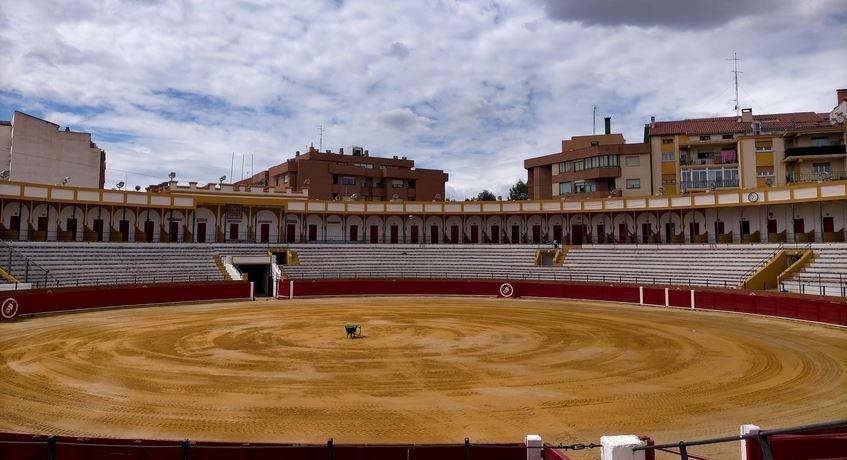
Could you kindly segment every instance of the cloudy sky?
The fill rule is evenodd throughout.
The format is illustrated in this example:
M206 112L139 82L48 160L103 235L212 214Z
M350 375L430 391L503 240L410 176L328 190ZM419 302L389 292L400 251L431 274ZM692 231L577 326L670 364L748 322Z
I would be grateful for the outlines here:
M450 175L447 196L461 199L487 187L500 195L519 178L525 178L522 159L557 151L563 138L592 132L592 105L598 105L598 128L604 116L613 116L613 128L637 143L651 114L660 119L734 114L731 57L734 50L740 57L741 104L757 113L806 110L829 111L835 104L834 89L847 87L847 3L843 0L528 0L448 1L318 0L285 2L265 0L0 0L0 119L9 119L16 109L92 134L98 145L107 150L107 185L126 179L131 186L161 182L172 169L181 181L209 182L229 173L233 151L237 156L234 178L241 178L240 154L246 154L247 172L268 167L319 141L317 126L324 125L323 149L362 145L374 155L403 155L416 160L416 166L445 169Z

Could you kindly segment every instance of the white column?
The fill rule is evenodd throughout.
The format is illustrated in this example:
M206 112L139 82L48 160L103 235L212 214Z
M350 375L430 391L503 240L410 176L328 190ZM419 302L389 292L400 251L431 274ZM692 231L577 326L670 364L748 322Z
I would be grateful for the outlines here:
M695 308L695 292L696 291L692 290L690 292L690 307L693 311Z
M644 305L644 295L643 286L639 286L639 303L640 305Z
M539 435L527 434L524 439L525 446L527 447L526 452L526 460L542 460L542 450L543 445L542 443L542 439Z
M292 279L290 282L289 280L289 299L293 299L294 297L294 283Z
M665 305L666 307L669 306L669 288L665 288L664 290L665 296Z
M646 445L646 442L642 441L635 435L618 435L616 436L601 436L600 443L602 447L601 456L601 460L645 460L645 451L632 451L633 447Z
M756 425L752 424L745 424L740 426L740 434L743 435L752 433L756 434L760 431L760 427ZM748 460L747 453L747 447L748 441L743 439L740 443L740 460Z

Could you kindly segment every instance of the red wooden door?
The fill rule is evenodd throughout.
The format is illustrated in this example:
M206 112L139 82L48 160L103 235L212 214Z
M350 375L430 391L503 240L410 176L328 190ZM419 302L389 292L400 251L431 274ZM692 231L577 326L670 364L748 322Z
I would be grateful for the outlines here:
M553 228L553 240L560 244L562 244L562 236L563 238L562 231L562 225L554 225Z
M471 243L474 244L478 244L479 242L479 227L476 225L472 225L470 231L471 229Z
M155 226L154 222L150 221L146 221L144 227L145 235L147 243L148 242L153 242L154 240L154 226Z
M229 239L232 240L238 240L239 234L239 224L237 223L231 223L229 229Z
M583 244L583 233L584 225L571 225L571 234L572 244L579 245Z
M430 230L430 242L433 244L437 244L439 241L439 227L436 225L431 225Z
M46 216L40 216L42 217L38 217L37 224L37 231L44 232L46 232L48 228L48 221Z
M804 219L800 218L798 219L794 219L793 225L794 227L794 231L795 235L799 233L805 233Z
M499 244L500 242L500 229L499 225L492 225L491 228L490 233L491 231L490 238L491 242L495 244Z
M617 238L619 243L625 243L628 235L628 227L626 223L621 223L618 227L618 236Z
M537 244L541 242L541 226L539 225L533 225L532 230L532 243Z
M694 242L696 236L700 234L699 222L691 222L689 225L690 242Z
M596 228L597 233L596 236L597 240L595 240L599 243L604 243L606 242L605 237L605 224L598 224Z
M170 242L179 242L179 230L180 222L175 221L171 221L169 224L169 234Z
M293 243L295 242L296 234L296 225L292 223L288 223L290 224L286 224L286 242L289 243Z
M197 222L196 235L196 241L200 243L205 243L206 241L206 222L199 222L198 224Z
M724 223L723 221L716 221L714 224L715 228L716 242L717 240L718 235L723 235L724 233L725 228Z
M95 232L97 241L102 241L103 239L103 223L104 223L102 219L95 219L93 222L93 231Z
M511 230L511 234L510 243L513 244L517 244L521 243L520 238L520 227L517 225L512 225Z
M358 241L358 226L356 225L351 225L349 228L349 241L353 241L354 242Z
M371 225L370 228L370 242L371 244L375 244L379 242L378 240L379 230L378 226L376 225Z
M418 232L419 234L419 227L416 225L412 225L410 228L410 242L413 244L418 244L419 237Z
M315 224L309 224L308 227L308 241L316 241L317 239L317 225Z
M774 233L772 234L778 233L777 220L775 219L768 219L767 224L767 229L768 233Z
M268 243L269 241L269 236L270 224L268 223L261 223L260 226L260 242L263 243Z
M121 234L121 238L123 242L128 242L129 240L129 221L124 219L124 220L119 221L119 230Z
M834 219L831 215L822 219L823 229L824 232L834 232Z
M397 244L399 241L399 227L396 225L392 225L390 228L390 240L391 244Z
M66 228L67 231L71 232L71 239L75 241L77 236L77 230L78 222L76 218L68 218ZM19 216L12 216L12 224L14 224L14 218ZM13 225L9 227L12 229L18 229Z
M459 227L455 225L451 226L451 232L450 243L454 244L459 243Z
M642 243L646 243L645 244L650 242L650 236L652 232L651 224L649 223L643 223L642 226L641 230L642 236Z

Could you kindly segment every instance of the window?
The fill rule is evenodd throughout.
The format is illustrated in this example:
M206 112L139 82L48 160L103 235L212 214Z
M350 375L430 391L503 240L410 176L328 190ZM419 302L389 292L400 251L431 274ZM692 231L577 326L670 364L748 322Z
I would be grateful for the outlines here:
M676 184L676 179L672 177L663 177L662 182L663 185L671 185Z
M731 134L723 134L721 139L728 140L734 139L734 135L730 133Z
M830 144L829 139L828 137L812 137L811 140L811 146L827 146Z
M774 174L774 167L772 166L759 166L761 167L757 167L757 176L760 177L772 177Z
M674 152L662 152L662 161L673 161L675 160L675 156Z
M575 185L575 189L576 193L580 193L595 192L596 190L596 183L592 182L577 182Z
M816 174L829 174L831 171L831 164L829 163L813 163L813 172Z
M768 140L766 141L756 141L755 144L755 148L757 152L767 152L772 151L772 141Z
M361 163L354 163L354 167L355 166L368 169L373 169L374 165L373 164Z
M356 178L352 176L343 176L342 179L342 184L348 186L357 184L356 183Z
M570 182L560 182L559 185L559 195L564 195L572 193L572 183Z
M663 138L662 141L663 144L673 144L674 142L673 138Z
M394 179L396 180L392 180L392 188L404 188L405 184L403 180Z
M636 178L637 179L626 179L626 189L640 189L640 179Z
M290 183L289 182L289 176L287 173L285 176L284 174L283 181L286 184Z
M562 162L558 163L558 170L559 174L565 173L571 171L573 167L573 163L572 161L568 161L566 162Z
M625 163L627 167L635 167L640 166L640 157L636 156L629 156L625 157Z
M702 141L710 141L711 139L711 135L701 135L700 137L699 135L699 140Z
M574 161L574 171L581 171L585 169L584 160L578 160Z
M416 189L416 181L414 180L409 180L408 184L408 188L411 189Z
M337 174L333 174L332 177L332 183L334 184L338 184L338 176Z
M375 181L374 179L373 186L375 188L382 188L383 186L383 184L381 180L377 179Z

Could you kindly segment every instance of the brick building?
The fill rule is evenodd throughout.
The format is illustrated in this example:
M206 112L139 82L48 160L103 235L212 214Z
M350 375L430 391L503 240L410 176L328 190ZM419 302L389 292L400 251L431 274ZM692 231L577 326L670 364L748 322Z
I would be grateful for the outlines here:
M524 165L528 175L527 185L530 199L547 199L557 197L595 197L612 195L633 196L650 193L650 147L647 143L626 144L623 134L611 134L610 118L606 118L606 134L573 137L562 141L562 151L525 160Z
M242 181L235 185L263 185L282 191L298 192L305 189L310 199L384 201L397 200L420 201L443 201L445 196L445 185L449 176L441 170L415 168L413 160L396 156L389 158L370 156L368 151L360 147L351 147L349 152L345 153L343 148L336 153L329 150L321 152L311 146L307 153L296 152L294 157Z

